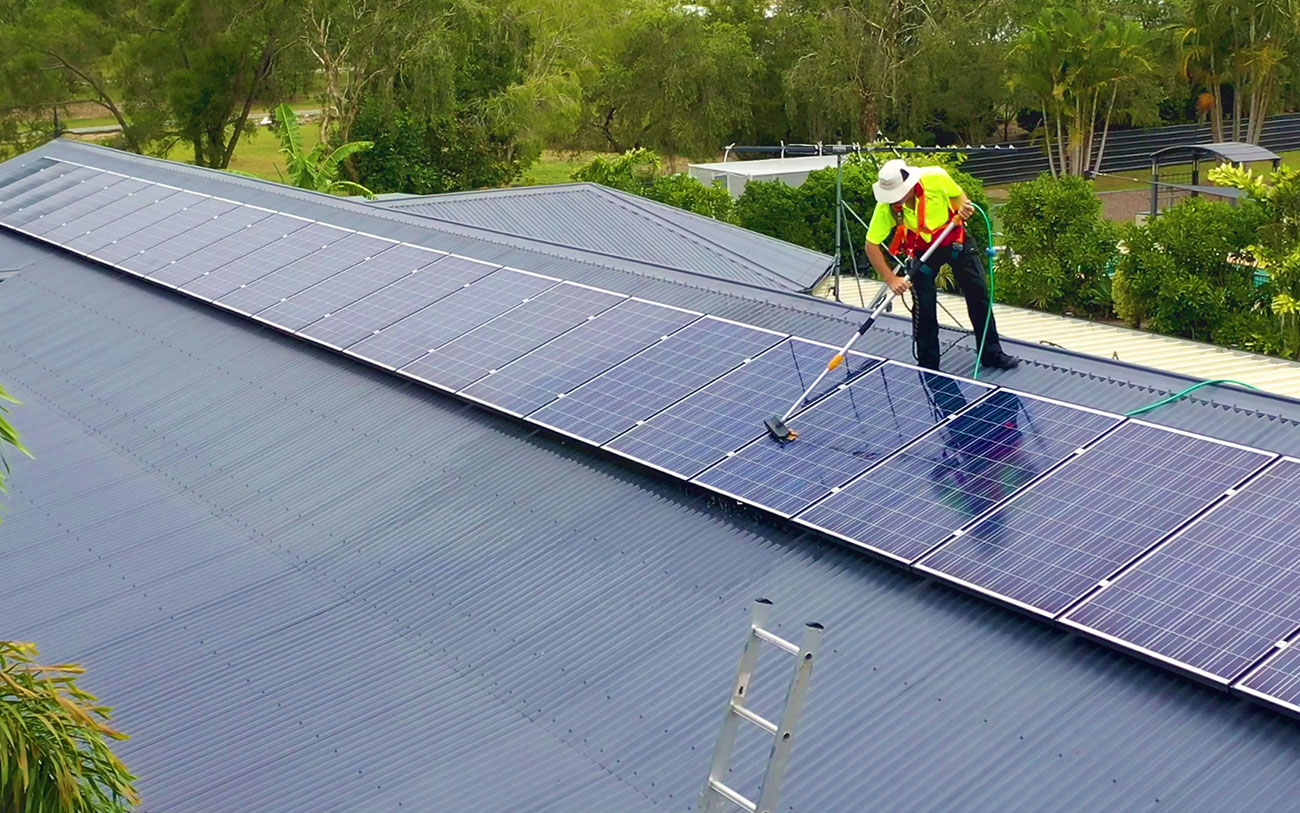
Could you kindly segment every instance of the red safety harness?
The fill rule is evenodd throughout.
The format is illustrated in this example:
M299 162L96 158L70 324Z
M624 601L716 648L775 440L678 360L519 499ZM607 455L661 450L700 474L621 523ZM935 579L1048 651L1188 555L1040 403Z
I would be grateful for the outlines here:
M901 215L901 207L898 211L897 224L889 249L892 254L899 256L901 251L906 251L909 256L914 258L920 256L933 240L936 232L926 227L926 195L920 182L916 186L918 231L913 231L907 227ZM965 236L964 224L959 224L946 239L945 244L959 243L964 242ZM955 210L950 209L950 218Z

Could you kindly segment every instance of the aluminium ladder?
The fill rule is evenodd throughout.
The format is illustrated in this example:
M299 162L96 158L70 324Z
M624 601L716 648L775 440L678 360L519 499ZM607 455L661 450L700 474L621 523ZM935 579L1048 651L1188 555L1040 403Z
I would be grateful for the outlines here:
M755 601L751 624L741 656L737 677L725 712L708 779L699 801L702 812L719 811L735 806L752 813L771 813L775 810L793 742L794 732L808 688L815 656L824 628L818 623L807 623L801 644L797 645L770 632L766 627L772 606L772 601L762 598ZM798 657L797 663L788 688L780 723L773 723L747 708L748 692L763 641ZM756 803L724 783L741 720L751 723L775 737Z

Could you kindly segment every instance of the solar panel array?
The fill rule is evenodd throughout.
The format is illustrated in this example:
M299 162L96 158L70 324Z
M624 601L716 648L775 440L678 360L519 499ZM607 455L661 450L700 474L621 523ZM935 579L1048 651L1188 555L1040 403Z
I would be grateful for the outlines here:
M806 339L274 211L71 163L46 160L0 174L0 225L395 372L578 439L826 534L926 574L1286 710L1300 711L1300 460L860 354L827 378L790 420L800 439L783 445L766 434L762 421L792 403L822 369L834 349Z

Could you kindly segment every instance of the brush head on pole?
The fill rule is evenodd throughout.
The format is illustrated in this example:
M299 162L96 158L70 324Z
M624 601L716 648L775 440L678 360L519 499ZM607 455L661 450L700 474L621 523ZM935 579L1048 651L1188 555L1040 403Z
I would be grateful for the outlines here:
M797 432L789 428L779 416L772 415L765 419L764 424L769 434L780 443L788 443L794 441L798 436Z

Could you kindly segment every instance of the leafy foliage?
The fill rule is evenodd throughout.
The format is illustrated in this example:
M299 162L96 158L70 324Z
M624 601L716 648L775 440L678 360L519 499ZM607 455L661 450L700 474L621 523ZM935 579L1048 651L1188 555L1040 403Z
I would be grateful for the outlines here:
M281 144L280 151L286 161L287 177L282 174L281 180L297 187L332 194L359 194L369 198L374 196L367 188L351 181L340 179L339 172L343 161L374 146L372 142L359 141L349 142L333 148L321 142L310 149L304 149L296 113L287 104L283 104L275 111L275 120L278 126L277 133Z
M1300 358L1300 170L1285 168L1266 176L1225 165L1210 171L1209 177L1215 182L1244 189L1263 212L1248 249L1270 276L1271 311L1278 319L1284 353L1293 358Z
M133 785L134 778L108 746L107 739L125 740L126 736L108 725L109 709L97 703L96 698L75 684L84 669L73 664L42 666L33 661L38 652L33 644L0 641L0 809L11 811L40 811L52 813L107 813L130 810L139 800Z
M1118 263L1114 286L1116 310L1128 323L1175 335L1209 342L1231 314L1266 313L1266 305L1253 283L1253 269L1232 261L1244 259L1259 222L1260 210L1253 206L1235 208L1226 203L1191 197L1144 225L1127 227L1123 236L1127 250Z
M574 180L597 183L721 220L730 221L734 218L732 198L725 189L707 186L694 177L683 174L662 174L663 160L656 152L640 148L613 157L597 157L573 173Z
M1014 305L1092 316L1105 316L1110 310L1110 281L1106 270L1116 252L1117 229L1102 218L1101 203L1089 182L1077 177L1054 178L1046 173L1035 180L1012 185L1008 201L999 211L1008 256L998 266L997 288L1000 299Z

